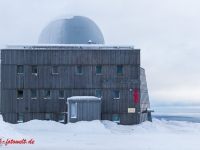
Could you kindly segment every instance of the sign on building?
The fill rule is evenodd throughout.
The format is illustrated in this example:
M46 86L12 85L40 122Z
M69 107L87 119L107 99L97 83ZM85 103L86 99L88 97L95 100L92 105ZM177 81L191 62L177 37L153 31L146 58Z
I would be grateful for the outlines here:
M128 113L135 113L135 108L128 108Z

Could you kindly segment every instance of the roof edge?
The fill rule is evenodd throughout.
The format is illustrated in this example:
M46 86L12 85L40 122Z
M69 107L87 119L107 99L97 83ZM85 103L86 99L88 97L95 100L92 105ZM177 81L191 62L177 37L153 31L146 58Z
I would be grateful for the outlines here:
M128 49L133 50L134 48L134 46L132 45L112 45L96 44L9 44L11 45L6 45L6 48L4 49L116 49L114 50L120 49L118 50L123 49Z

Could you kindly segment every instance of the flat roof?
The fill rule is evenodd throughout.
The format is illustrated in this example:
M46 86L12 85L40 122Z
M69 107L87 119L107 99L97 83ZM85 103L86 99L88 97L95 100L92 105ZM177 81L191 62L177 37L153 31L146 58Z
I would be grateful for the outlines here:
M134 50L134 46L125 45L113 45L95 44L13 44L9 45L6 45L6 48L3 49L11 49L15 50L20 49L20 50L24 49L31 50L51 50L49 49L58 50L73 50L71 49L79 50L83 49L84 50Z
M102 99L94 96L71 96L73 97L68 97L67 100L100 100Z

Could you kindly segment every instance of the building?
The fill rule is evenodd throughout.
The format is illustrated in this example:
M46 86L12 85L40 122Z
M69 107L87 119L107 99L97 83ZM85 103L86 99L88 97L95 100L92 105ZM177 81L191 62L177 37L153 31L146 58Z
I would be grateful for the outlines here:
M91 20L85 17L79 16L72 16L70 17L58 18L48 24L41 33L39 40L39 44L27 45L8 45L7 48L1 50L1 77L0 111L5 121L10 123L25 122L33 119L48 120L52 120L67 123L68 107L66 103L68 97L77 96L95 96L101 98L101 120L111 120L126 125L136 124L148 120L147 116L147 111L150 107L146 79L144 70L140 65L140 50L136 49L132 46L120 46L116 45L112 46L105 45L103 35L97 25Z
M68 122L75 122L85 120L83 121L101 120L101 98L100 98L93 96L75 96L67 98L68 113L67 113L68 118Z

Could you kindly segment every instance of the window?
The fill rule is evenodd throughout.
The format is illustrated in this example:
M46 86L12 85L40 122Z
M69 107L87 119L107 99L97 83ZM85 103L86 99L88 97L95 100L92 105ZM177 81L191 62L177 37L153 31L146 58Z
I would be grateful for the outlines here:
M37 98L37 94L36 90L31 90L31 99L36 99Z
M37 74L38 73L37 68L37 66L32 66L31 71L32 74Z
M71 112L71 118L77 118L77 103L71 103L71 109L70 114Z
M24 71L23 66L24 65L18 65L17 68L17 73L19 74L23 74Z
M101 75L102 73L102 66L96 66L96 73L97 75Z
M64 90L59 90L59 99L64 99Z
M52 74L58 74L58 66L53 66L52 69Z
M82 74L82 66L77 66L77 74L80 75Z
M117 74L123 74L123 66L117 66Z
M17 98L19 99L23 99L23 90L18 90L17 93Z
M65 114L64 113L60 113L58 117L58 122L64 122L65 120Z
M18 121L16 122L23 122L23 113L18 113Z
M113 121L116 122L120 122L119 115L120 114L113 114Z
M49 113L45 113L45 120L50 120L50 114Z
M96 92L95 96L101 98L101 90L96 90Z
M120 98L120 94L119 90L114 90L114 99L119 99Z
M50 99L50 90L45 90L44 93L45 94L44 97L46 99Z

